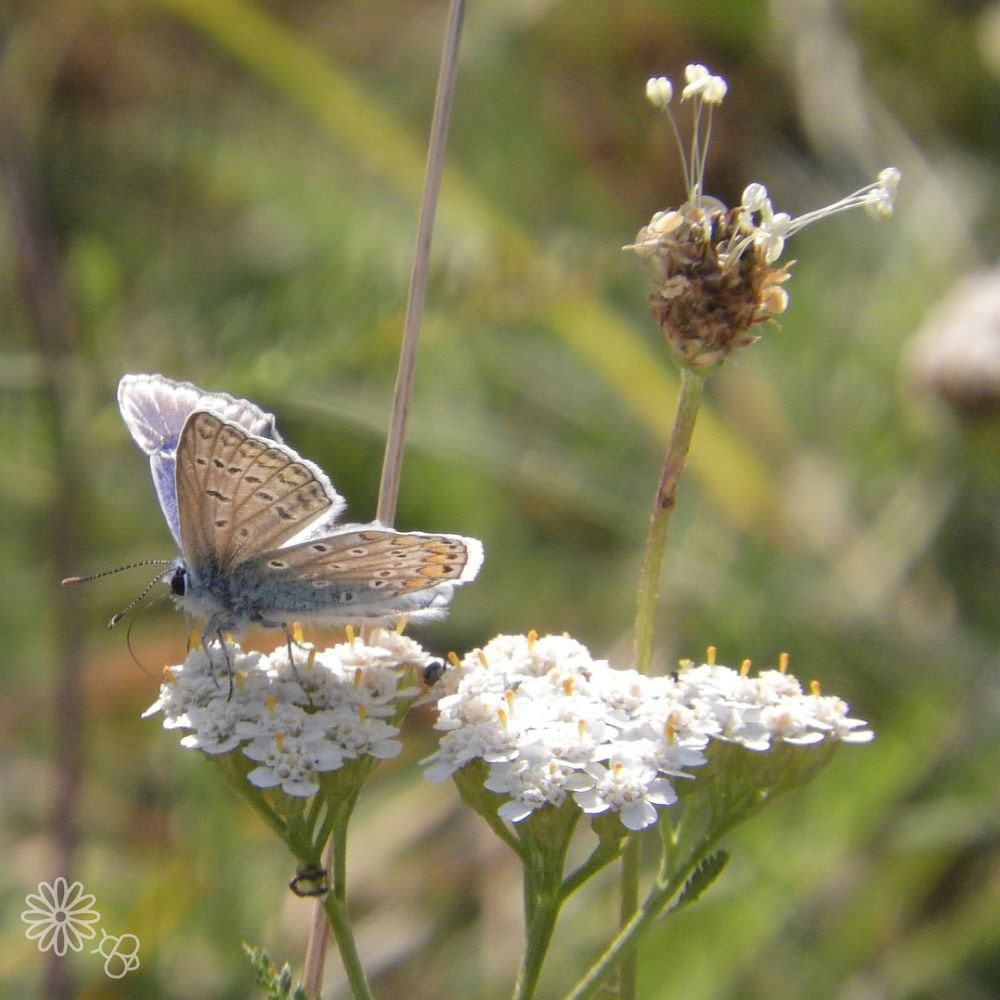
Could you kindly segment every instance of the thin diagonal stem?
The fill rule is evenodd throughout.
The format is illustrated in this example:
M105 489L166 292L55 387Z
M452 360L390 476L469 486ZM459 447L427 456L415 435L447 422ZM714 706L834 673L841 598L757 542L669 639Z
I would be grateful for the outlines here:
M676 501L676 487L684 466L702 396L704 376L684 367L674 426L655 499L637 589L637 611L635 623L635 653L636 669L643 673L649 673L651 661L655 617L669 518Z
M564 879L560 887L560 896L564 901L595 874L620 856L622 850L616 845L611 845L601 842L594 850L589 858Z
M313 910L306 950L304 976L304 987L308 997L317 996L322 986L323 968L325 959L328 925L328 916L322 900L317 900ZM332 837L325 846L322 861L322 866L328 877L332 867L334 846Z
M642 905L621 929L619 934L589 971L564 998L564 1000L584 1000L595 995L614 970L619 967L630 953L634 955L634 943L655 920L683 885L687 877L712 845L713 840L705 843L678 871L672 873L662 866L657 882Z
M416 363L416 355L424 306L432 237L455 84L458 51L465 5L464 0L451 0L431 128L424 188L422 198L415 255L410 283L402 346L381 478L376 516L384 525L391 525L395 519L408 414Z
M415 252L408 295L403 337L380 485L376 516L379 521L388 526L394 522L398 497L409 406L412 390L429 267L429 258L457 71L457 60L466 0L451 0L449 10L432 120ZM356 996L368 996L368 987L353 944L344 901L335 899L338 880L335 876L334 897L316 903L306 950L306 986L310 996L317 995L322 985L322 972L325 956L328 922L337 938L346 969L353 960L358 965L354 972ZM343 852L335 850L332 838L324 850L323 864L327 871L342 860ZM356 992L359 984L365 992Z
M683 470L702 396L704 377L688 368L682 368L682 378L674 425L653 507L637 590L637 610L635 626L635 667L642 673L650 673L655 617L670 514L675 506L677 484ZM640 843L637 837L626 845L623 858L620 920L622 929L631 926L638 910ZM632 1000L636 996L637 962L634 952L625 956L620 965L619 994L621 1000Z

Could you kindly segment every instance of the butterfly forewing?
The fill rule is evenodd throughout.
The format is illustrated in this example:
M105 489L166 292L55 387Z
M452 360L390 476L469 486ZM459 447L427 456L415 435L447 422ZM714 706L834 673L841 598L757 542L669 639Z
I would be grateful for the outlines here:
M386 605L396 601L401 612L430 605L443 584L463 582L475 576L482 558L479 542L459 536L399 532L378 527L365 527L316 538L260 554L244 567L269 591L276 606L286 613L302 612L331 621L364 612L366 606L378 605L384 614Z
M149 457L152 477L158 498L170 531L180 546L181 540L176 493L176 451L182 429L190 413L197 409L209 410L225 420L240 425L252 434L280 442L273 416L249 401L221 393L204 391L190 383L176 381L157 374L126 374L121 378L118 388L118 401L122 416L134 440Z
M187 382L179 382L157 374L127 374L121 378L118 388L118 402L124 420L136 443L148 454L160 451L174 452L184 424L190 413L197 409L209 410L228 422L238 424L254 435L281 441L275 427L275 417L250 401L219 392L207 392Z
M177 486L179 517L183 551L191 566L198 567L210 559L220 573L260 552L283 545L341 502L324 475L285 446L250 436L245 430L206 411L194 411L184 425L177 453Z

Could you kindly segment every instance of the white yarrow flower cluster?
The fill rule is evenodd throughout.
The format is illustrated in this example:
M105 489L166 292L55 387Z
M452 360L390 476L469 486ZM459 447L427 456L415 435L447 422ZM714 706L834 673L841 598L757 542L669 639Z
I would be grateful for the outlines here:
M320 651L307 647L295 651L295 665L290 664L288 648L283 645L269 655L243 651L236 644L193 648L183 664L167 667L159 698L142 717L162 712L164 728L185 730L181 745L215 756L239 750L258 765L246 776L258 788L279 788L293 796L311 796L319 790L317 776L364 755L385 759L401 753L397 727L389 721L420 689L399 687L404 668L423 664L429 657L416 642L379 628L365 641L357 639Z
M427 778L440 782L477 760L489 766L485 788L509 798L499 809L500 817L516 823L546 805L560 806L570 797L585 814L616 812L627 829L640 830L656 821L657 809L676 802L675 781L697 777L689 771L706 762L705 751L712 739L738 743L750 750L763 751L778 743L801 745L823 741L866 742L874 737L862 721L848 718L846 704L839 699L804 693L795 677L774 669L753 677L719 665L684 665L676 675L651 677L594 660L584 646L568 636L534 636L501 636L469 654L439 684L437 729L442 732L438 750L424 761Z
M867 743L875 737L863 721L848 717L848 705L837 697L820 695L818 687L806 694L796 677L781 670L766 670L754 676L717 664L684 664L675 681L684 702L695 702L714 716L719 728L712 736L722 741L738 743L751 750L767 751L775 744L808 745L821 742L826 738L847 743Z

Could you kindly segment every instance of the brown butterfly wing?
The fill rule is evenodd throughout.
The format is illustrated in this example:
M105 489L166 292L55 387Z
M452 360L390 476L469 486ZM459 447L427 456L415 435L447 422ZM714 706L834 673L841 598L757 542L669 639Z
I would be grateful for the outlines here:
M198 567L212 560L221 573L250 557L282 545L341 502L323 472L283 444L259 438L209 412L196 410L188 417L180 436L177 454L176 485L182 547L189 566Z
M263 601L277 613L298 614L330 622L389 617L434 606L455 585L473 579L482 561L482 545L476 540L460 536L399 532L377 526L366 526L353 530L345 530L260 554L238 569L248 588L258 587Z

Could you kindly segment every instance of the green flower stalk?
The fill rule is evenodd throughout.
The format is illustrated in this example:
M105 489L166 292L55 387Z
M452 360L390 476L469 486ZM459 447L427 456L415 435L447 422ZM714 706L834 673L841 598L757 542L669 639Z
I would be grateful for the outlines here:
M637 669L647 673L651 667L656 610L669 521L697 417L705 377L722 366L735 350L748 347L760 339L758 329L786 310L789 298L783 287L789 276L788 266L776 266L787 238L813 221L862 205L878 218L890 217L900 176L896 168L883 169L876 182L832 205L797 218L774 212L765 186L754 182L744 190L740 205L732 209L704 193L705 169L709 150L713 110L726 96L727 83L700 64L687 65L681 101L691 101L693 122L689 147L685 146L670 108L674 87L666 77L650 78L645 89L648 100L666 114L679 147L688 200L679 208L658 211L627 247L648 261L656 284L649 297L651 311L670 353L681 369L681 385L674 425L652 511L637 588L635 651ZM636 918L639 853L637 843L626 849L622 883L622 935ZM635 995L635 970L633 961L623 968L620 993L624 1000Z
M656 283L649 297L651 311L671 355L681 368L682 379L673 432L653 507L638 585L635 633L636 662L640 671L650 670L655 614L669 517L676 501L676 489L691 441L702 394L703 378L720 367L734 352L758 341L760 328L786 310L789 297L782 286L789 277L788 266L776 266L788 237L812 222L860 206L878 218L891 217L900 175L896 168L885 168L874 183L833 204L797 218L774 212L766 188L757 182L746 186L739 206L731 209L703 193L713 111L728 91L725 81L698 64L688 66L681 100L693 104L693 123L690 147L686 150L670 108L674 90L667 77L650 78L646 90L649 101L667 115L680 149L688 199L680 208L658 211L627 248L647 260Z

